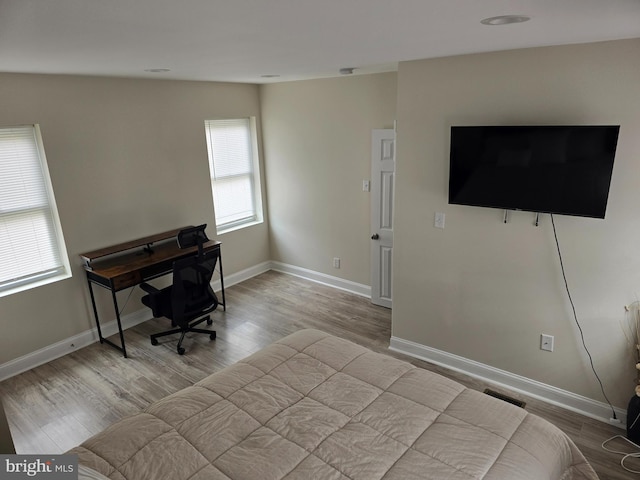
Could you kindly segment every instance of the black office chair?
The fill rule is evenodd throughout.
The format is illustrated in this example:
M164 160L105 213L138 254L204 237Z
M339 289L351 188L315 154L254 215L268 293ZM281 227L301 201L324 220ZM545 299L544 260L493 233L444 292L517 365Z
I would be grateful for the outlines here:
M216 338L216 331L194 328L204 321L210 326L213 322L209 314L216 309L219 303L217 297L210 284L219 255L217 250L202 252L202 243L206 236L202 237L197 235L192 240L197 241L199 249L198 255L175 261L173 265L173 284L160 290L144 282L139 286L149 294L141 298L142 303L151 309L155 318L165 317L171 320L173 329L155 334L150 335L152 345L158 345L157 338L178 333L182 333L177 346L177 352L182 356L186 350L181 346L186 333L191 332L209 334L211 341ZM180 233L177 240L180 244Z

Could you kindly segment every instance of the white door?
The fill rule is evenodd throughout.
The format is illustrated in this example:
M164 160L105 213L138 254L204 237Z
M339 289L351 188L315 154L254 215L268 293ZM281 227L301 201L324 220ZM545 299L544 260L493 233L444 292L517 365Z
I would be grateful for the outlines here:
M372 162L371 201L371 262L372 268L371 291L372 303L390 308L392 307L392 261L393 239L393 212L395 163L395 131L391 129L380 129L372 131Z

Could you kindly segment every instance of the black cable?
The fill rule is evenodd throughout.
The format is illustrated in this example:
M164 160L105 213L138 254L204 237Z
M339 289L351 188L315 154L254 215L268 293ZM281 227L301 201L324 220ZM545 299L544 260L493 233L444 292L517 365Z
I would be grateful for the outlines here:
M591 354L587 348L582 328L578 320L578 319L574 303L571 295L566 276L557 234L553 214L551 214L551 220L561 268L566 290L572 309L575 322L579 330L584 349L589 357L591 368L600 386L603 395L608 404L611 408L614 420L618 420L614 408L606 394L601 380L596 371Z

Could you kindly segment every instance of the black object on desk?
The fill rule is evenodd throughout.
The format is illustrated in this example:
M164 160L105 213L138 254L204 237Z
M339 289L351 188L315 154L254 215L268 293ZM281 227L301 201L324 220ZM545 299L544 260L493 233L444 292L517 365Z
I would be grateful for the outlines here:
M178 234L182 231L191 227L185 227L169 231L127 242L80 255L84 263L99 338L101 343L106 343L119 350L127 357L125 342L116 296L116 292L138 285L143 282L165 275L172 272L174 261L198 255L198 245L181 249L176 240ZM103 337L101 329L92 286L94 284L107 289L111 291L120 339L120 346ZM221 252L221 242L209 240L202 244L202 252L216 251L218 256L223 311L226 310Z

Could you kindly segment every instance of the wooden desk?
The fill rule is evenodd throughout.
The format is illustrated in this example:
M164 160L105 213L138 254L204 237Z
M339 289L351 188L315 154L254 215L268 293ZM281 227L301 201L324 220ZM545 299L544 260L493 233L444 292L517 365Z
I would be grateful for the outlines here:
M168 274L172 271L174 261L197 254L197 247L181 249L177 245L176 237L181 228L86 253L80 255L84 263L95 318L98 332L101 343L106 343L121 351L127 358L124 336L116 296L116 292L133 287L143 282ZM121 345L118 345L103 337L92 287L93 283L111 291L117 322ZM226 310L221 253L221 241L208 241L203 246L204 251L217 250L221 287L223 309Z

